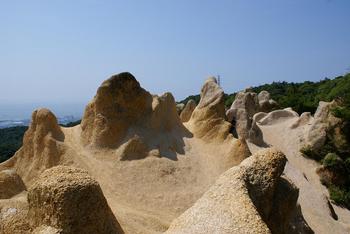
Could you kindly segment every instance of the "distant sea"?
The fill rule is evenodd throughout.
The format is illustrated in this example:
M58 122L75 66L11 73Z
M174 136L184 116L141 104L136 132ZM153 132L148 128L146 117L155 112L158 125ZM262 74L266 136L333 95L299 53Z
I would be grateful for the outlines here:
M18 104L20 103L12 104L8 104L0 103L0 128L4 128L16 126L27 126L30 124L32 112L36 109L41 108L47 108L51 110L56 116L60 124L64 124L75 121L81 119L83 112L85 108L85 104L68 104L46 103L32 103Z

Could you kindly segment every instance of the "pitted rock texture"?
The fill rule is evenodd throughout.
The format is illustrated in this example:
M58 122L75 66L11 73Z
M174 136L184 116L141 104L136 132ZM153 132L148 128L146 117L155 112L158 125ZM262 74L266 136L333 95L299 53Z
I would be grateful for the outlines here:
M103 82L97 91L96 95L86 108L84 116L81 125L81 138L83 145L98 148L116 149L121 146L126 151L121 153L121 160L140 159L146 157L151 150L158 150L161 156L172 157L177 153L184 153L184 145L183 138L193 136L182 124L176 108L176 103L171 93L166 93L160 96L152 95L143 89L134 77L129 73L120 73Z
M32 230L29 224L28 219L29 221L28 212L28 205L26 195L23 193L18 196L8 199L0 200L0 234L30 234Z
M57 166L44 171L30 189L28 195L29 211L28 216L30 220L30 224L33 229L45 226L58 230L63 234L88 233L124 233L110 209L99 185L94 179L90 177L86 171L80 169L62 166Z
M101 147L113 147L118 145L124 138L130 125L134 124L146 115L152 111L152 97L150 93L143 89L133 75L129 73L120 73L103 82L101 86L98 88L97 93L93 100L87 105L81 124L82 131L81 135L83 144L87 145L90 144Z
M285 207L291 207L290 210L282 211L289 214L296 206L297 195L298 193L297 189L287 181L281 181L280 177L284 169L286 158L281 152L273 149L267 149L258 152L242 162L239 166L234 167L222 174L216 182L195 204L179 217L173 221L170 227L166 233L277 233L288 230L291 214L282 217L288 219L283 221L281 217L274 217L275 213ZM276 194L282 192L288 191L291 195L287 198L281 194ZM269 225L273 222L275 226ZM274 223L279 220L281 223Z

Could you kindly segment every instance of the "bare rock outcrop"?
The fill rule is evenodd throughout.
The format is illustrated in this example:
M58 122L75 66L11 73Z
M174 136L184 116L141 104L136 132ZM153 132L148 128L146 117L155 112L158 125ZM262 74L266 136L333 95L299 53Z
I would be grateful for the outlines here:
M244 139L250 140L250 132L253 125L253 117L256 113L261 112L268 112L277 106L276 102L270 98L270 94L266 91L261 91L258 95L250 89L247 89L243 91L236 94L235 99L230 108L226 112L226 116L228 121L234 125L234 132L239 138ZM252 141L256 141L256 138L253 138ZM255 129L251 130L254 131Z
M196 107L196 102L194 100L190 99L186 104L180 115L180 118L182 122L188 122L190 119L193 112Z
M23 139L23 145L11 159L0 165L0 169L14 168L18 174L23 180L26 183L30 183L37 176L46 169L52 167L61 163L66 149L65 145L63 143L65 137L60 127L54 114L48 109L43 108L34 111L32 115L32 120L29 128L26 132Z
M342 121L338 118L333 115L331 111L334 108L339 104L335 101L329 102L325 102L321 101L314 115L314 120L306 137L306 144L311 147L311 149L316 151L322 148L322 146L326 143L327 137L332 137L329 133L340 125Z
M259 111L262 112L270 112L273 108L277 107L277 102L272 99L271 100L270 93L267 91L261 91L258 95Z
M230 109L226 113L228 121L232 123L239 138L244 139L249 139L248 132L251 127L253 115L258 112L257 97L256 93L250 92L240 92L236 95L235 100L232 104Z
M99 148L115 149L119 147L126 150L121 153L121 160L140 159L146 157L151 150L158 150L161 156L175 157L176 153L184 153L183 149L184 145L183 138L192 136L191 134L182 124L179 116L177 112L176 103L171 93L166 93L160 96L152 95L141 87L138 82L132 74L126 72L113 76L107 80L98 88L97 93L93 100L87 105L81 125L81 138L83 145Z
M244 161L238 166L232 168L222 174L213 186L190 208L179 217L173 221L166 233L292 233L290 223L293 223L293 212L297 207L296 202L298 195L298 190L289 182L281 177L286 161L285 156L280 152L273 149L267 149L258 152ZM311 231L305 222L306 228L301 233L310 233Z
M28 195L29 211L28 215L30 224L33 230L39 234L44 229L48 229L54 233L57 231L64 234L85 233L124 233L110 209L99 185L94 179L90 177L86 171L80 169L62 166L58 166L49 169L42 173L30 189Z
M217 83L216 78L210 76L205 82L201 90L200 101L196 108L195 108L187 125L191 131L196 137L209 140L222 139L220 140L226 139L229 133L231 126L232 125L225 120L224 93L224 92Z
M20 193L21 192L26 190L26 187L23 182L19 175L14 171L16 170L2 170L4 171L0 171L0 199L8 199Z
M118 149L121 153L119 154L121 155L120 158L122 160L132 160L145 158L147 155L149 150L147 145L145 145L144 140L137 135L136 135L130 139Z
M29 217L28 216L28 204L25 193L20 195L9 199L0 200L0 234L27 234L32 233L31 228L28 221Z
M143 89L135 78L129 73L120 73L103 82L101 86L98 88L97 93L92 101L87 106L81 124L82 131L81 136L83 144L87 145L90 144L102 147L113 147L119 145L125 136L130 125L134 124L152 111L152 97L150 93Z
M249 131L249 141L259 146L264 146L268 145L264 142L263 138L263 134L259 126L258 125L259 121L267 115L267 113L263 112L258 112L260 113L256 113L253 117L253 119L250 130Z

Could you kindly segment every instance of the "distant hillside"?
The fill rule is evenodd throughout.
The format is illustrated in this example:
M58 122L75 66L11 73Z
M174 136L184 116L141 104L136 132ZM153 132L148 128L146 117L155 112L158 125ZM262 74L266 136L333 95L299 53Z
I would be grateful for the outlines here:
M22 142L23 136L28 127L24 126L20 126L16 127L12 127L3 129L0 129L0 162L2 162L8 159L13 156L16 151L22 146Z
M267 84L251 88L258 93L263 90L268 91L273 99L279 104L281 108L291 107L299 113L306 112L314 113L318 105L318 101L330 101L338 97L349 99L350 94L350 72L349 74L331 79L325 79L318 82L314 82L306 81L301 83L285 82L274 82L271 84ZM230 107L236 94L237 93L225 94L225 103L226 107ZM192 95L181 101L181 103L187 103L188 99L192 99L198 103L200 99L199 95Z

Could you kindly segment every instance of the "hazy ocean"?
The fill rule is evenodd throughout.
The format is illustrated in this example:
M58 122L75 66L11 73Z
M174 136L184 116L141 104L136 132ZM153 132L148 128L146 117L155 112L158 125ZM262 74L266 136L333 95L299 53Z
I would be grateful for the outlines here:
M85 104L72 104L42 103L37 103L15 104L8 104L0 103L0 128L28 125L30 123L31 115L34 110L38 108L44 107L49 109L55 114L58 119L60 123L66 123L74 121L81 119L83 112L85 108Z

